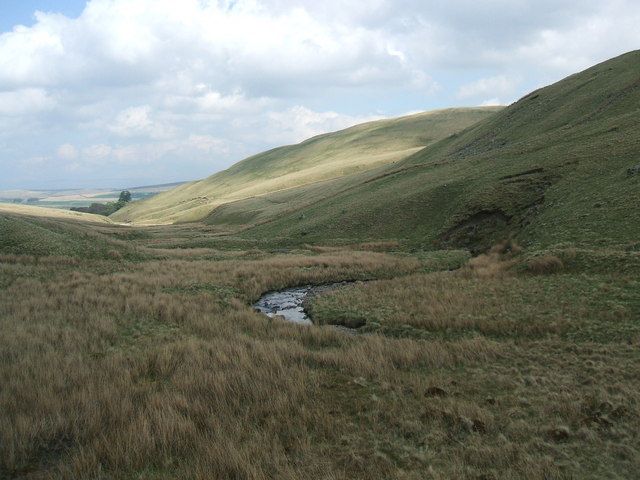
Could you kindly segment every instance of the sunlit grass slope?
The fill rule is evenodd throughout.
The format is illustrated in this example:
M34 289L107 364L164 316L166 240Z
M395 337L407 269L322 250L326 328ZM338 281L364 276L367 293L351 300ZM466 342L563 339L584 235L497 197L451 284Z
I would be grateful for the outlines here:
M479 250L506 236L515 235L523 242L541 247L566 242L581 244L631 244L640 238L640 166L640 93L640 51L634 51L603 63L528 95L516 103L459 134L447 138L398 163L361 174L347 181L339 180L224 206L210 217L211 223L258 223L243 234L252 238L286 238L302 242L344 238L404 238L423 246L456 246Z
M85 222L108 224L114 223L107 217L91 214L53 208L5 203L0 203L0 214L15 214L38 217L56 218L61 219Z
M360 125L336 132L318 136L296 145L281 147L248 158L223 171L203 180L187 184L144 201L135 202L114 214L113 218L117 221L152 224L170 223L200 220L206 216L217 206L231 202L320 181L339 177L399 161L430 145L495 114L500 108L466 108L444 110L422 113L390 120L381 120Z
M34 257L63 257L69 259L72 263L83 259L114 260L124 259L137 261L143 257L141 250L133 247L125 241L144 236L144 232L134 231L129 227L115 224L107 218L102 216L51 208L6 204L0 204L0 255L5 261L9 257L17 255L26 255Z

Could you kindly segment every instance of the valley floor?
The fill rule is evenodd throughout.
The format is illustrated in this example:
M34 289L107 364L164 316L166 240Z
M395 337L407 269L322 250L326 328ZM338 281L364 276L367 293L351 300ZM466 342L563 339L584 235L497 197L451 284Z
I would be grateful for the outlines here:
M506 247L473 259L464 251L413 252L398 242L293 247L222 237L211 227L168 227L137 230L100 225L91 228L105 243L77 234L78 256L67 250L53 256L42 254L42 240L33 241L32 252L17 253L12 242L0 245L0 478L81 478L104 479L230 478L503 479L634 478L640 470L640 297L638 244L595 250L569 248L534 253ZM249 306L264 292L304 284L337 282L370 279L316 297L308 309L317 325L308 327L265 318ZM324 324L360 326L361 335L348 335ZM60 235L71 235L60 222L37 227Z

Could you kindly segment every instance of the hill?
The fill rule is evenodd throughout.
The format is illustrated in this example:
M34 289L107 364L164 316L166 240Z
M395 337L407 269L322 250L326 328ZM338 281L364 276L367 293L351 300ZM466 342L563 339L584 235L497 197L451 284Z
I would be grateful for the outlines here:
M108 218L103 216L54 208L50 208L37 206L32 206L20 204L0 203L0 214L14 214L37 217L43 217L61 219L82 222L88 222L106 224L113 224L113 221Z
M139 250L125 240L144 236L143 232L134 232L129 227L118 225L109 219L103 216L51 208L0 203L0 255L27 255L37 257L70 257L78 260L95 259L121 260L119 259L138 260L143 256Z
M285 238L300 242L323 241L331 239L402 238L421 246L457 246L479 251L502 237L514 235L522 242L543 247L564 242L583 244L636 244L640 231L640 166L640 51L634 51L603 63L526 96L516 103L459 134L448 137L395 164L358 175L223 206L209 217L208 222L250 226L242 235L252 238Z
M0 190L0 203L7 203L64 209L75 207L87 207L94 202L104 204L117 200L122 190L128 190L132 195L133 200L137 200L150 197L158 193L178 186L186 182L176 182L167 184L142 186L123 188L82 189L40 190Z
M112 215L116 221L144 224L159 224L200 220L208 215L214 208L227 203L273 192L343 176L399 161L446 137L495 114L500 107L487 108L450 109L424 113L388 120L381 120L352 127L341 131L318 136L296 145L277 148L248 158L206 179L184 185L146 200L136 202Z

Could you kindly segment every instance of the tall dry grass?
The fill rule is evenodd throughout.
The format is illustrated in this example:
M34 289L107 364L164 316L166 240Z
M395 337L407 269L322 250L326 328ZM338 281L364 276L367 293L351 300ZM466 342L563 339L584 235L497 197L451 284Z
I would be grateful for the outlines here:
M277 257L261 261L200 262L172 260L132 264L97 262L91 266L54 259L3 257L1 276L11 280L0 292L0 322L3 330L0 405L0 472L6 477L107 478L156 472L160 477L188 475L197 478L299 478L305 472L323 472L325 460L312 450L332 435L327 412L314 408L320 378L335 370L349 370L367 376L374 370L365 360L373 355L383 360L392 349L378 341L364 344L334 332L308 330L269 323L245 303L267 290L300 283L394 275L418 268L419 262L371 253L345 253L314 257ZM417 359L426 363L446 362L451 352L423 354L417 346L406 344L402 355L394 354L383 362L390 369ZM305 347L326 342L342 345L343 353ZM192 285L206 286L192 295ZM115 271L105 272L105 265L115 266Z
M489 277L453 273L419 274L420 260L374 252L334 251L311 255L226 252L216 260L199 259L195 252L137 262L7 256L0 260L0 478L110 479L131 478L261 479L336 478L511 478L630 477L638 468L638 410L637 347L624 344L569 343L557 338L531 340L516 320L504 317L511 292L531 285L516 275ZM334 307L355 308L362 297L399 322L437 329L476 328L487 334L425 339L365 335L351 336L328 327L306 328L266 318L254 312L249 304L265 291L301 284L387 277L331 294ZM506 339L487 337L502 329L519 334ZM527 276L527 282L544 282L550 277ZM533 323L544 332L555 331L541 322Z

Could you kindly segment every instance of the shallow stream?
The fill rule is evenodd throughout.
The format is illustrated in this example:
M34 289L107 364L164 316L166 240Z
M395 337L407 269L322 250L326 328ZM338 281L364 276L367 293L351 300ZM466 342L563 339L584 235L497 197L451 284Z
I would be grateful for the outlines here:
M255 309L272 318L277 317L281 317L288 321L299 324L312 325L313 323L307 314L304 307L304 301L309 297L320 293L347 285L349 282L338 283L325 285L310 285L266 293L253 305Z

